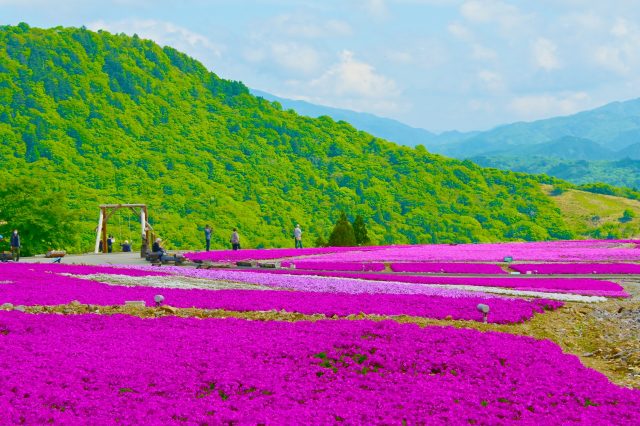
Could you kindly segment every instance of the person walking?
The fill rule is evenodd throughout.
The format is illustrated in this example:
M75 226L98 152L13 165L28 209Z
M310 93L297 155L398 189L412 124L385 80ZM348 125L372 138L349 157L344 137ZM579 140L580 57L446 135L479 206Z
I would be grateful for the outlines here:
M204 231L205 239L206 251L210 251L210 246L212 230L210 226L207 224L205 227Z
M296 250L298 248L302 249L303 248L302 239L302 232L299 224L297 224L293 232L295 242L295 246Z
M21 243L19 234L17 229L15 229L12 234L10 240L10 242L12 258L14 261L19 261L20 257L20 253Z
M232 245L232 249L235 250L239 250L240 248L240 238L236 228L233 228L233 232L231 236L230 241Z

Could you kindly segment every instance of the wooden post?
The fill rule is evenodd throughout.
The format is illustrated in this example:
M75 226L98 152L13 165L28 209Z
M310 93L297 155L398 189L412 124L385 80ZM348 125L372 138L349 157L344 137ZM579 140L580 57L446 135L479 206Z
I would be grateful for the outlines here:
M107 241L107 221L108 223L107 208L103 207L101 208L103 217L104 217L103 222L102 231L103 253L107 253L108 252Z
M101 209L99 217L98 226L96 229L96 237L95 244L94 253L98 253L99 251L99 244L101 239L101 235L103 220L103 213L102 209Z
M147 227L148 219L148 213L146 205L144 205L141 209L144 215L143 227L143 231L145 235L148 245L150 242L150 230L148 225Z

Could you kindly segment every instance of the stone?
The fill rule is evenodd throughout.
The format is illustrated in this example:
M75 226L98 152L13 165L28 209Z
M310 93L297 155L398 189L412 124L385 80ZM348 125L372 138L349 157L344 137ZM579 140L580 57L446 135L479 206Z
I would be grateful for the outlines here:
M125 301L125 307L145 307L146 305L145 301Z
M166 305L164 305L159 308L165 312L172 314L176 314L178 311L178 309L174 307Z
M12 310L14 306L10 303L5 303L1 305L0 304L0 309L7 310Z
M23 305L19 305L14 307L14 310L22 312L26 312L26 307Z

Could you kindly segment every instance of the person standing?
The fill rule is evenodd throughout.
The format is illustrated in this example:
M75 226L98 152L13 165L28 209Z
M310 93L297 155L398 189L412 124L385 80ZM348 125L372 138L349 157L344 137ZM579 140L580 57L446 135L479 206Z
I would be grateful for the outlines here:
M115 238L111 235L109 235L107 239L107 243L108 253L112 253L113 249L113 243L115 242Z
M204 231L205 239L206 251L210 251L210 246L212 230L210 226L207 224L205 227Z
M13 260L15 261L19 261L20 257L20 253L21 243L19 234L17 229L15 229L12 234L10 240L11 251Z
M240 248L240 238L236 228L233 228L233 232L231 236L230 241L232 245L232 249L235 250L239 250Z
M302 241L302 232L299 224L297 224L293 232L295 243L295 248L299 248L301 249L303 248Z

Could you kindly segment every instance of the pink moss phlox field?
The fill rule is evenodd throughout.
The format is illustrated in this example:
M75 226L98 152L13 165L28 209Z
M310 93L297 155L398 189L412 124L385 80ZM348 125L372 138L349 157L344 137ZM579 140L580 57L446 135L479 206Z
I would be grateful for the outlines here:
M399 272L420 273L418 272L437 273L466 274L507 274L500 266L493 264L471 263L459 263L419 262L412 262L408 263L398 262L390 265L392 271Z
M375 272L384 271L385 267L383 263L377 262L368 263L358 262L336 262L338 261L327 262L320 260L311 261L297 260L295 261L286 261L281 263L281 267L288 268L295 267L296 269L309 270L323 270L346 271L370 271Z
M622 286L614 282L585 278L554 278L520 277L458 277L411 275L384 273L365 273L342 271L312 271L255 269L250 271L255 273L303 275L313 275L329 277L338 277L368 280L389 281L418 284L462 285L509 288L520 290L566 293L595 296L616 297L629 297ZM237 269L237 271L249 273L248 270Z
M448 244L378 247L378 250L355 251L317 256L311 256L304 260L321 259L327 261L356 262L457 262L502 262L505 257L512 257L514 261L582 262L599 261L640 261L640 251L637 247L638 241L634 240L590 240L588 241L567 241L479 244L468 244L452 245Z
M229 262L259 260L268 260L313 255L338 253L356 251L378 250L385 247L379 247L373 246L371 247L331 247L311 248L297 249L289 248L267 249L249 249L233 251L234 250L217 250L206 252L192 252L184 254L186 258L193 261L198 260L202 261L223 262Z
M165 304L181 308L222 309L241 312L281 310L311 315L318 314L344 316L361 313L384 315L407 315L443 319L450 315L452 319L482 321L482 316L475 307L480 303L490 304L491 310L488 321L498 323L510 323L526 321L537 312L560 307L563 303L538 299L533 301L484 296L452 297L412 294L358 294L306 292L300 291L213 290L112 286L102 283L45 272L39 272L24 268L17 268L18 273L11 273L11 268L2 266L3 279L11 282L0 284L0 304L8 302L17 305L51 305L66 304L76 300L84 304L103 305L123 305L125 301L140 300L151 306L155 295L161 293L165 298Z
M80 315L76 316L29 315L16 312L0 312L0 410L3 422L32 425L50 424L202 425L233 424L341 424L360 425L383 424L509 424L532 425L583 424L634 425L640 415L640 392L612 385L604 375L584 367L576 356L564 354L554 342L500 333L441 327L420 328L416 325L365 321L265 322L230 319L186 319L173 317L146 319L127 316Z
M118 268L104 265L100 266L48 263L0 263L0 277L9 274L34 273L38 274L45 273L84 275L95 274L115 274L133 276L165 276L169 273L157 269L153 270L146 268L128 268L122 267Z
M595 261L640 261L640 252L637 248L639 240L570 240L564 241L467 244L444 244L392 246L342 247L310 248L306 249L256 249L232 251L228 250L189 253L185 254L189 259L222 262L231 262L253 260L274 260L294 257L305 256L305 260L319 259L326 261L353 262L418 262L423 261L466 262L502 262L505 257L511 257L516 261L584 262Z
M622 274L640 274L640 264L620 263L573 263L569 264L563 263L552 263L548 264L512 264L509 268L522 273L530 272L534 274L607 274L613 275Z
M375 294L383 293L388 294L418 294L451 297L497 297L494 295L490 295L476 291L471 291L452 289L447 289L420 284L403 283L391 281L381 281L334 277L329 277L306 275L294 275L285 273L277 274L260 273L260 270L251 271L247 270L209 269L187 269L179 267L165 266L163 270L177 275L216 280L224 280L256 284L279 288L286 288L298 291L360 294L364 293ZM393 279L392 275L388 276Z

